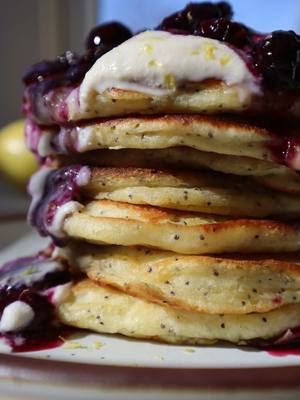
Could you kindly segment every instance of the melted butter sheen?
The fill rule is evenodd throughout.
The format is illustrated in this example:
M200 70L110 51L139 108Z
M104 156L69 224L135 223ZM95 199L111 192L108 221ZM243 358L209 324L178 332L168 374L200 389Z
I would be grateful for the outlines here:
M139 91L153 95L167 95L173 92L179 86L186 82L200 82L210 78L224 81L227 85L241 85L244 90L255 93L259 93L259 86L256 78L249 70L246 64L240 55L225 44L213 39L189 35L177 35L159 31L147 31L133 37L104 55L98 60L87 73L80 87L80 103L83 108L87 107L87 101L90 96L96 93L100 93L112 87L122 89Z

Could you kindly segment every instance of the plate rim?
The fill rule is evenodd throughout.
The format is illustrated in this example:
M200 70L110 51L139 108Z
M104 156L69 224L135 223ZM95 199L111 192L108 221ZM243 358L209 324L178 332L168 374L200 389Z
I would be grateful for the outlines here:
M11 354L0 354L0 379L5 379L21 381L28 383L71 385L90 385L94 387L121 389L155 389L159 388L165 390L215 390L219 391L232 389L239 390L273 390L278 389L291 390L300 389L300 366L233 368L186 368L119 366L107 364L93 364L78 362L54 360L18 356Z
M277 389L291 390L300 389L300 366L283 366L228 368L185 368L133 366L122 366L107 364L98 364L37 358L11 354L0 353L0 380L19 381L30 384L58 384L64 386L72 385L72 386L90 385L97 388L106 389L134 389L187 390L212 390L221 391L234 389L239 390L272 390ZM24 213L9 215L0 215L0 223L25 220Z

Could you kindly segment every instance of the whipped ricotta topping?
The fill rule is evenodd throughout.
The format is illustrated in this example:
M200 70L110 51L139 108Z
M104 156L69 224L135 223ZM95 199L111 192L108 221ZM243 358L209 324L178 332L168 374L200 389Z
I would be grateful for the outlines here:
M1 319L0 324L0 332L17 332L22 330L30 324L34 317L34 312L31 306L26 303L22 301L16 301L11 303L4 308Z
M64 237L63 228L64 222L67 217L71 214L75 213L83 208L82 204L76 201L69 201L64 204L58 207L55 214L52 224L48 226L48 232L54 236L59 238L63 238Z
M83 166L79 171L77 176L76 178L76 182L79 187L80 187L87 185L89 183L91 176L91 171L89 167L85 166Z
M37 147L37 153L42 157L47 157L47 156L52 154L56 152L55 151L51 145L51 141L54 135L53 132L49 131L45 131L40 137Z
M87 73L80 87L79 99L81 108L87 108L87 99L91 96L111 88L115 88L138 91L152 95L168 95L185 82L199 82L209 79L218 79L229 85L242 85L244 89L254 93L259 93L260 89L255 76L251 73L242 57L227 45L217 40L191 35L178 35L160 31L146 31L133 37L107 53L98 60Z

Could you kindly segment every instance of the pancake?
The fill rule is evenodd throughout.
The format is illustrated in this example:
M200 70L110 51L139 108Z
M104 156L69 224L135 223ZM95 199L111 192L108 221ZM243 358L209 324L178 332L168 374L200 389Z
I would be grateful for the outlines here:
M186 147L172 147L164 149L126 149L114 150L102 149L66 156L62 156L56 155L51 162L54 167L76 164L87 165L99 167L128 167L145 168L168 169L187 169L204 171L209 170L241 176L248 176L257 182L269 188L281 191L300 194L300 177L298 173L287 167L274 163L241 156L233 156L208 152L204 152Z
M74 285L70 294L58 307L58 314L60 321L68 325L103 333L118 333L128 336L139 338L145 338L179 344L206 344L220 340L224 340L235 343L244 344L248 341L260 338L267 339L279 336L288 329L299 326L300 320L300 308L299 304L288 305L267 313L253 313L245 315L214 315L196 312L181 311L170 307L166 307L139 299L108 287L101 287L90 280L86 279Z
M66 101L68 109L68 120L73 121L103 117L110 117L138 113L145 114L168 113L216 113L241 112L250 107L254 96L249 95L244 97L239 96L244 87L237 85L233 85L229 88L225 83L218 81L204 82L197 84L192 84L176 91L170 95L163 96L157 95L153 95L132 90L125 90L118 88L114 88L108 89L100 93L92 93L87 100L87 104L84 110L78 106L77 93L73 92L67 97Z
M272 131L254 124L239 122L233 118L227 119L223 117L198 115L165 115L159 116L120 118L96 121L82 125L61 128L58 137L53 139L56 148L65 150L82 152L104 148L117 149L125 148L142 149L160 149L178 146L185 146L203 151L230 155L251 157L255 159L273 161L276 157L270 147L283 145L282 140L279 135Z
M138 245L148 246L184 254L201 254L235 252L248 252L252 253L271 252L287 252L300 250L300 226L287 224L269 220L231 219L219 216L163 209L149 206L140 206L104 200L87 202L80 212L72 212L66 218L63 225L63 231L67 237L84 240L96 244L114 244L127 246Z
M72 266L87 274L90 279L102 285L109 285L129 294L145 300L175 307L182 310L203 312L210 314L245 314L255 312L267 312L287 304L300 303L300 255L296 256L297 262L277 260L268 256L264 259L260 257L238 257L234 255L228 257L188 256L141 247L105 246L97 246L74 243L67 249L68 258Z
M300 203L297 196L281 193L277 191L267 190L249 178L214 173L197 171L165 171L136 168L93 168L90 180L82 189L83 194L93 199L104 199L135 204L146 204L158 207L223 215L246 217L265 217L277 215L289 217L300 216Z

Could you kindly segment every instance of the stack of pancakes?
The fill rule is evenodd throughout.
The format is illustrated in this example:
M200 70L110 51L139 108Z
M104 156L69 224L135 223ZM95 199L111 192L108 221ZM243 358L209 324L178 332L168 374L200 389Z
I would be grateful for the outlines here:
M216 80L197 84L186 82L166 97L114 86L96 93L95 88L81 99L82 110L75 101L76 89L64 99L66 124L58 110L63 97L52 93L51 104L31 106L27 130L28 138L35 131L37 140L29 140L30 147L51 167L50 174L60 170L59 187L68 185L68 169L75 164L86 167L84 178L78 173L71 203L58 217L59 228L49 229L48 234L64 244L59 254L67 258L76 275L70 294L58 307L59 319L66 324L99 332L115 333L176 343L200 344L220 340L243 344L259 339L275 341L300 324L300 269L299 264L300 226L297 222L300 215L300 182L295 153L293 158L287 157L286 141L281 134L281 124L261 123L253 117L264 109L264 98L252 93L247 96L238 95L240 87ZM32 208L44 201L47 210L53 208L46 177ZM251 117L241 114L244 109L252 110ZM94 72L89 71L79 90ZM43 167L39 178L50 172Z
M70 239L64 253L72 266L80 270L85 276L72 287L72 293L59 309L59 316L64 323L98 332L121 333L129 336L153 338L176 343L204 343L221 339L239 343L261 338L277 337L300 323L300 279L299 256L293 254L300 248L300 226L294 223L300 212L299 192L300 178L293 169L259 158L268 158L268 142L275 134L254 125L242 124L231 119L218 116L182 115L149 116L112 119L76 127L77 133L84 135L88 129L92 132L89 143L93 150L70 156L55 156L55 163L83 162L92 170L89 182L80 188L82 209L67 216L63 225L63 232ZM111 149L116 138L120 149Z

